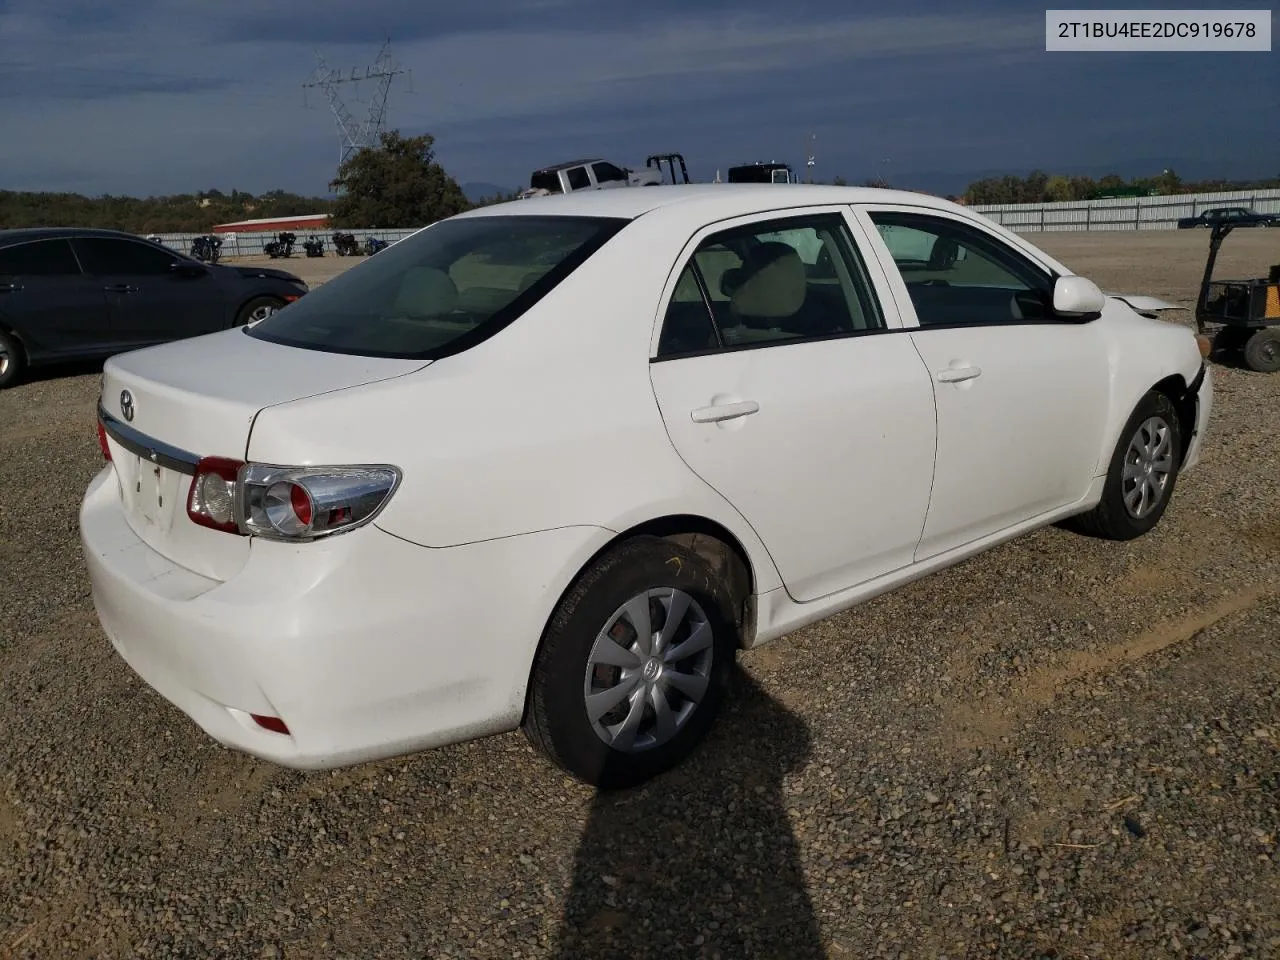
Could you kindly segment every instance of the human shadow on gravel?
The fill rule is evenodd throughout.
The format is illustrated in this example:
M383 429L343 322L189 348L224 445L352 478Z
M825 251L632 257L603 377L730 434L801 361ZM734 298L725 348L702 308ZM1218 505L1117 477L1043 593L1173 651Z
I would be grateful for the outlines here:
M577 853L574 876L554 956L568 960L604 960L608 958L785 958L797 960L823 956L817 920L807 891L783 791L783 776L804 764L810 751L806 725L771 698L737 666L728 702L706 743L680 767L635 790L598 793Z

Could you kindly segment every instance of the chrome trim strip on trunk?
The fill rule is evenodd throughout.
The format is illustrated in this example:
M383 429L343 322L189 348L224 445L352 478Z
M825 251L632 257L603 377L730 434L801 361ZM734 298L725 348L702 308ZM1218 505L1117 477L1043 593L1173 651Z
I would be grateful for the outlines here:
M194 476L200 457L190 452L147 436L108 414L99 403L98 417L108 435L127 450L150 462L186 475Z

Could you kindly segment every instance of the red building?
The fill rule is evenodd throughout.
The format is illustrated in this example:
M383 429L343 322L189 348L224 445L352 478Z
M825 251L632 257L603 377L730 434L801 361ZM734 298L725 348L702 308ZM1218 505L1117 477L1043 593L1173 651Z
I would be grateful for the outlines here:
M318 214L245 220L217 225L212 228L214 233L268 232L273 233L284 231L327 229L329 222L330 214Z

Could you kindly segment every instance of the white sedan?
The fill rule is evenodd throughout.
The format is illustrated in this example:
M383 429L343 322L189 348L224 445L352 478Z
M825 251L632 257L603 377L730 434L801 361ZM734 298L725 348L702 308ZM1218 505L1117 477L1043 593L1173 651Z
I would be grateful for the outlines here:
M1180 472L1198 461L1213 392L1200 341L1186 328L1142 315L1022 239L963 207L919 194L827 186L711 185L594 192L484 207L431 225L255 325L117 356L105 366L98 432L107 463L88 488L79 518L97 613L115 649L145 680L221 743L292 768L328 769L520 728L564 770L598 785L635 784L679 762L706 733L719 709L736 654L1051 522L1119 541L1151 531L1167 508Z

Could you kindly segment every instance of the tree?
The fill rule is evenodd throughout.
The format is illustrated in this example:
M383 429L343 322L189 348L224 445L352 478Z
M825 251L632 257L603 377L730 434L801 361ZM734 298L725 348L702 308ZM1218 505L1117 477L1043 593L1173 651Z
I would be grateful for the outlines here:
M1049 177L1045 185L1045 200L1052 202L1062 202L1072 200L1071 184L1065 176L1059 175L1054 175Z
M394 130L381 134L379 147L361 149L342 163L330 187L341 192L334 206L333 220L336 226L352 228L372 228L421 227L471 208L460 186L435 160L433 148L434 138L429 134L408 138Z
M832 181L832 185L841 186L848 186L847 181L841 176L835 176Z

